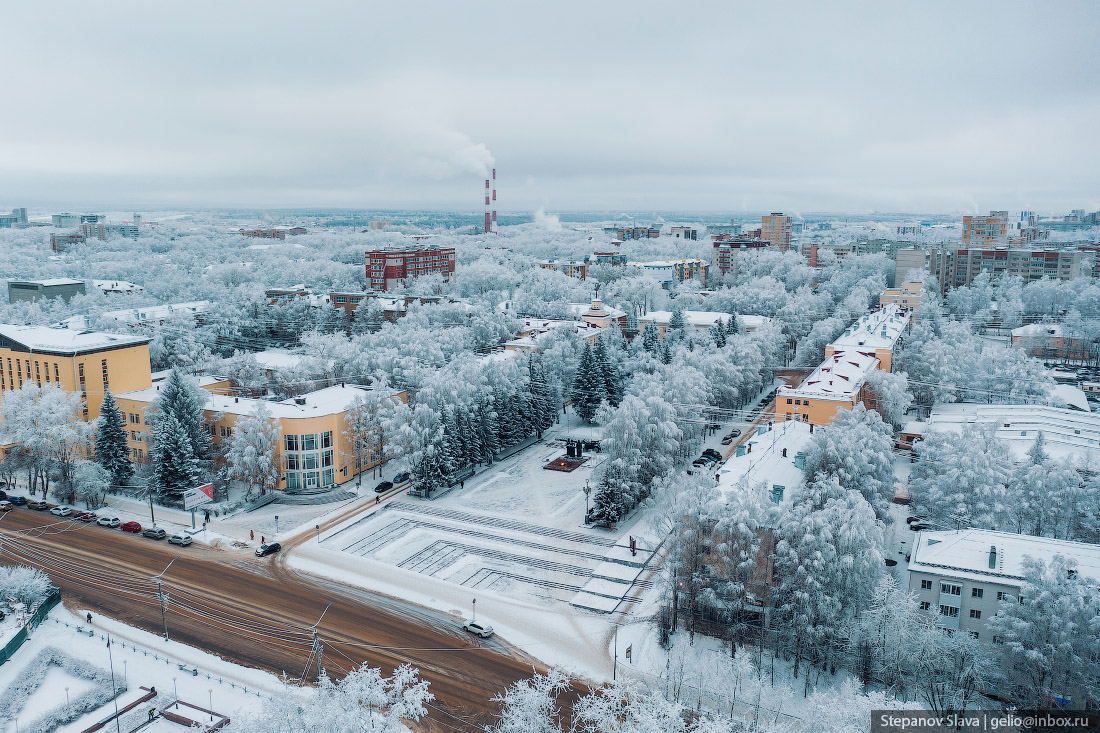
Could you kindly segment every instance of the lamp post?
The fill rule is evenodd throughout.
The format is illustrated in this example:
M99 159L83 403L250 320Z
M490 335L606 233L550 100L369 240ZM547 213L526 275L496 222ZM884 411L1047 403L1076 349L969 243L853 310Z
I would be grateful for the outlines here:
M212 689L208 689L209 701L209 708L208 708L211 722L213 720L212 713Z
M589 496L591 492L591 488L588 481L590 480L586 479L586 483L583 491L586 501L586 508L584 520L586 526L589 522Z
M476 624L476 597L472 601L472 617L471 622Z
M178 699L177 682L177 678L173 676L173 696L176 703L176 706L178 710Z

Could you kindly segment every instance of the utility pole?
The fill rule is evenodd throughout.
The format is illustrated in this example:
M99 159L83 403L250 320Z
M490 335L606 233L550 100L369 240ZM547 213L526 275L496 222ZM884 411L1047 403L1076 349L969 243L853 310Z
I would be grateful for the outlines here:
M175 561L179 559L177 555L165 568L162 573L152 578L156 581L158 588L158 596L162 613L162 619L164 630L164 636L165 640L169 640L169 631L167 622L166 607L167 597L163 590L163 576Z
M615 681L617 677L617 638L618 624L616 624L614 634L614 640L613 663L613 681Z
M318 628L320 623L328 609L332 606L331 601L326 607L317 621L310 629L313 638L311 656L316 658L316 678L319 682L321 671L321 664L323 647L319 640L318 633Z
M155 520L153 506L152 490L147 488L147 495L149 500L149 504L151 520L150 520L152 525L155 526Z

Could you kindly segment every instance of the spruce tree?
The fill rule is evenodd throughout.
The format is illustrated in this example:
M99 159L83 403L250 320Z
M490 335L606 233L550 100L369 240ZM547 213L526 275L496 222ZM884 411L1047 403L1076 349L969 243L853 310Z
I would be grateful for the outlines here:
M617 367L611 362L604 339L600 336L595 343L594 354L604 385L605 396L613 406L618 405L622 397L622 381Z
M650 321L642 331L642 346L644 350L652 354L656 354L660 343L660 335L656 326Z
M726 323L726 336L734 335L740 332L737 320L737 316L735 313L731 313L729 318Z
M187 432L173 415L167 414L158 419L155 430L152 480L151 487L162 503L169 502L181 502L185 491L197 485L199 481L199 471Z
M664 343L660 352L660 359L662 363L667 365L672 363L672 355L670 346L667 339L665 343Z
M590 514L593 521L611 524L619 521L627 513L627 508L624 503L629 498L629 482L625 469L619 460L614 460L609 462L594 494L592 508Z
M709 331L711 337L715 343L716 347L720 348L726 345L726 337L724 324L720 320L714 324Z
M487 467L491 464L501 449L499 438L499 422L497 413L490 397L479 406L479 429L483 450L483 461Z
M173 416L188 438L194 459L200 461L205 460L209 454L210 443L208 435L203 424L203 412L206 401L206 394L194 382L190 380L178 369L173 369L160 392L155 403L160 413L154 418L157 423L166 416Z
M531 418L531 426L537 437L541 438L544 431L550 428L556 419L556 407L553 403L552 394L540 361L530 356L528 366L528 390L531 396L530 406Z
M671 316L669 323L668 331L676 339L682 338L684 334L686 325L682 309L676 306Z
M591 423L602 401L607 398L603 375L599 368L591 345L586 343L581 355L580 361L575 375L571 397L574 412L586 422Z
M109 390L105 390L101 411L101 417L95 440L95 459L110 474L112 485L123 486L130 484L134 471L129 455L129 449L126 442L127 433L123 414L119 408L113 395Z

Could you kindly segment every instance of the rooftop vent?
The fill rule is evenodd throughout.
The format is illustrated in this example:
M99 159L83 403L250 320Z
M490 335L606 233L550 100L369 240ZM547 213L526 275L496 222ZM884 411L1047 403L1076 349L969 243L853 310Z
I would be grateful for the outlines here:
M294 400L295 404L300 405L305 405L307 400L303 397L295 397Z
M997 551L995 546L991 546L989 553L989 558L988 565L989 569L996 569L997 565Z

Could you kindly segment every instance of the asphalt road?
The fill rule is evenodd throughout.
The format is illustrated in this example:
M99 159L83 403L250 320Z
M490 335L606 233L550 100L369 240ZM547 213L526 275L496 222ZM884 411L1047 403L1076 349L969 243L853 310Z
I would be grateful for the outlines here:
M312 681L317 677L315 656L309 670L313 636L309 630L331 603L318 628L323 667L335 678L364 662L387 673L404 662L417 667L437 698L424 727L439 731L476 729L492 722L499 707L490 700L513 682L544 668L536 661L495 638L484 642L463 632L454 617L380 595L295 573L285 566L285 555L257 559L250 549L215 549L198 545L183 548L110 529L69 521L19 506L0 520L0 564L28 564L45 570L62 591L66 606L92 611L156 633L164 633L154 577L179 555L163 579L169 600L167 616L171 638L241 664Z

